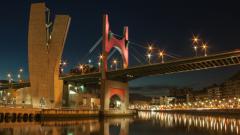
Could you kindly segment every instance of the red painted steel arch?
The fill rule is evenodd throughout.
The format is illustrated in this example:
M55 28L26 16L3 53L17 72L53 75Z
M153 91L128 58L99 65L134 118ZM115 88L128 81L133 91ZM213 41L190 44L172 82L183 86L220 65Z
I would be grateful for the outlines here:
M124 89L112 88L110 90L109 99L113 96L115 95L119 96L122 102L124 101L126 92Z
M103 19L103 64L105 73L107 70L108 72L107 62L107 58L112 48L116 48L120 53L122 57L123 61L123 67L126 68L128 67L128 27L124 27L123 39L118 39L111 33L109 24L108 15L104 15Z

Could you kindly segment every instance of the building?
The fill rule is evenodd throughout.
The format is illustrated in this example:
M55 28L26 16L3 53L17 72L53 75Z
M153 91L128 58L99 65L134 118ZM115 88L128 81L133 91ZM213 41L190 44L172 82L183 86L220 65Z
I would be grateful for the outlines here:
M221 86L220 90L222 93L222 98L228 99L229 98L240 97L240 72L239 72L233 76L228 80L224 82Z
M222 92L220 90L220 86L216 84L213 85L206 88L209 100L210 99L220 99L222 95Z
M194 101L204 101L209 99L209 97L207 89L203 89L203 90L194 91L193 93L194 99Z
M87 109L91 109L89 110L93 109L98 110L100 107L100 99L97 95L88 93L82 93L80 94L73 91L70 91L69 99L70 99L69 103L69 107L76 108Z
M174 97L162 96L158 97L152 97L151 104L154 105L169 105L174 99Z
M197 101L203 101L207 100L211 99L209 100L216 99L220 99L221 97L221 93L220 86L215 84L214 85L207 87L201 90L195 91L193 92L194 100Z
M171 102L174 103L183 103L192 102L194 98L193 97L193 92L192 88L188 88L186 87L184 88L174 88L169 90L169 97L174 97L173 101Z

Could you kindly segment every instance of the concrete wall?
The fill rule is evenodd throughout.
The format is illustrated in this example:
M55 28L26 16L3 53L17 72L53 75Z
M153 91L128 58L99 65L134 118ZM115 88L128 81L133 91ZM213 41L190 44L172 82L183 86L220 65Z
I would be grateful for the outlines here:
M44 98L47 104L47 106L50 105L50 100L54 100L54 103L56 106L61 105L62 94L63 82L59 78L59 66L67 34L70 22L70 17L65 15L56 15L53 25L53 29L51 35L51 39L47 45L47 41L46 20L46 16L45 12L46 8L44 3L36 3L31 5L30 17L29 20L28 43L28 48L29 76L31 85L30 90L32 97L33 107L39 107L41 98Z
M129 96L128 83L119 82L119 81L106 80L102 80L101 87L102 87L101 90L102 94L101 92L101 111L108 111L109 109L109 107L111 95L114 95L113 91L111 90L116 89L123 90L124 95L119 95L117 96L121 97L122 102L121 106L121 110L124 111L126 111L129 103ZM117 92L116 94L118 94Z

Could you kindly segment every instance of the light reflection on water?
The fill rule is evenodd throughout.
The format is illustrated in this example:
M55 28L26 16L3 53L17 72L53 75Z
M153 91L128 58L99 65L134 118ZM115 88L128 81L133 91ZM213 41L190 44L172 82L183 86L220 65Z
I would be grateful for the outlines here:
M232 135L239 134L240 123L240 119L236 118L226 118L223 116L219 117L213 116L201 116L181 114L160 113L150 112L139 112L138 116L131 118L110 118L102 120L96 119L83 119L79 120L59 121L47 121L39 123L40 122L30 122L0 123L0 135L160 135L169 135L169 134L173 135L186 134L193 135L197 134L212 135Z
M240 119L238 118L226 118L223 116L199 116L195 115L179 114L164 113L146 112L140 112L138 117L144 120L152 120L152 121L155 125L159 124L161 128L172 128L176 127L183 126L187 129L190 130L193 128L197 128L201 130L205 130L210 132L214 132L217 134L239 134L240 123Z

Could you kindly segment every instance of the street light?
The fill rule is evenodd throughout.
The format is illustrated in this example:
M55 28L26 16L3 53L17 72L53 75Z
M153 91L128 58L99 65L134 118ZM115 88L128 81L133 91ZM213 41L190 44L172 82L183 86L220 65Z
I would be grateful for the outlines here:
M12 79L12 77L10 73L7 74L8 79L9 89L11 87Z
M149 45L148 47L148 51L152 51L153 49L152 45Z
M198 44L200 40L199 40L198 36L193 35L193 39L192 37L193 44L192 42L195 53L196 57L198 55L197 51L198 47Z
M115 70L117 70L117 65L118 63L116 59L115 60L114 58L113 63L115 66Z
M103 59L103 55L101 53L99 56L100 61L101 60Z
M160 51L159 55L161 58L161 62L164 63L164 51Z
M61 59L59 70L60 68L60 74L62 74L64 70L64 68L67 64L67 62L66 61L62 61Z
M198 37L198 36L193 35L193 40L192 38L193 44L198 44L199 40L200 41Z
M23 71L22 67L21 69L20 67L19 72L22 73Z
M19 81L21 81L21 75L19 73L18 76Z
M88 63L91 64L92 60L90 59L89 58Z
M151 65L151 55L152 57L151 53L148 53L147 56L149 65L150 63Z
M80 67L81 73L82 75L83 71L83 65L80 64L79 69Z
M196 57L198 55L197 51L198 47L197 45L193 45L195 46L193 47L195 52Z
M20 67L18 77L20 83L22 81L22 77L23 69L21 68Z
M208 47L206 43L202 45L202 49L204 50L204 56L207 56L207 47Z
M68 64L65 62L63 62L63 66L66 66Z

